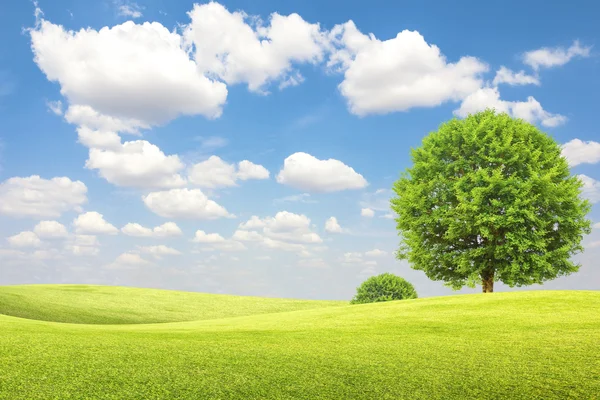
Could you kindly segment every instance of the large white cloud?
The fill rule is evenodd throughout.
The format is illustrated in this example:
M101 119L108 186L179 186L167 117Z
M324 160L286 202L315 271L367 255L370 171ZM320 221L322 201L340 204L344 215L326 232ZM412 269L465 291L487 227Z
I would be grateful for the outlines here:
M153 229L147 228L137 223L129 223L121 228L121 232L129 236L140 237L153 237L158 238L174 236L178 236L182 235L181 229L173 222L168 222L158 226L154 227Z
M327 42L326 36L320 29L319 25L306 22L297 14L283 16L276 13L271 14L268 25L264 25L260 19L249 17L243 12L231 12L219 3L211 2L203 5L196 4L188 14L191 20L184 31L184 37L195 46L194 58L200 70L223 80L229 84L240 83L247 83L250 90L261 92L270 81L280 81L280 88L300 83L303 79L299 72L293 69L292 63L317 63L322 59Z
M261 179L269 179L269 172L264 167L246 160L239 162L237 166L224 161L219 157L213 155L206 160L192 166L189 170L189 182L195 185L206 188L212 188L236 186L238 180Z
M253 241L258 239L256 235L252 235L251 232L246 233L246 230L255 229L261 229L264 236L273 240L297 243L321 243L322 241L319 235L311 230L310 224L310 220L307 216L286 211L277 212L274 217L268 217L261 219L256 216L252 216L250 220L239 225L240 230L235 233L241 240Z
M284 160L284 165L277 177L277 182L302 190L316 192L332 192L350 189L358 189L366 187L368 184L364 177L349 166L338 160L333 159L321 160L309 154L301 152L298 152L291 155Z
M79 181L73 181L66 177L58 177L48 180L36 175L28 177L16 177L10 178L0 184L0 214L18 217L58 217L63 213L70 210L81 210L81 205L87 202L87 188L85 184Z
M408 110L415 107L433 107L448 101L459 101L482 86L481 74L488 70L487 65L473 57L462 57L455 63L449 63L437 46L428 44L419 32L404 30L391 39L382 41L372 35L366 35L360 32L351 20L343 24L335 26L329 34L336 49L327 64L333 68L338 68L344 72L344 80L339 86L340 93L347 99L350 111L356 115L378 114Z
M184 186L186 182L177 172L185 166L177 155L166 156L158 147L144 140L126 142L117 150L91 148L89 152L89 158L86 162L86 168L98 170L99 174L109 182L119 186L146 188L168 188Z
M75 229L76 233L81 234L108 234L113 235L118 233L118 229L104 219L103 215L97 212L93 211L94 212L87 212L79 215L73 222Z
M585 142L579 139L574 139L562 145L562 155L568 159L570 166L574 166L585 163L594 164L600 162L600 143L592 141Z
M499 90L495 87L488 87L477 90L465 98L461 104L460 108L454 111L457 116L464 117L477 112L482 111L487 108L492 108L499 112L505 112L516 118L520 118L526 121L534 124L540 122L543 126L550 127L554 127L563 124L567 121L566 117L559 114L553 114L546 111L534 97L529 96L525 102L517 101L509 101L501 100Z
M184 218L207 219L216 219L224 217L234 217L225 208L210 199L199 189L173 189L166 191L153 192L142 197L143 203L153 212L160 216L167 218Z
M7 238L8 241L11 247L27 248L28 247L39 247L42 243L38 236L33 232L29 231L25 231L20 233L13 236Z
M41 238L46 238L50 239L55 238L66 238L68 235L67 228L62 224L56 221L40 221L34 228L34 232Z
M211 118L219 116L227 96L227 90L224 83L211 80L202 74L195 62L190 57L188 48L179 34L172 32L157 22L138 24L128 21L120 25L95 30L90 28L77 31L67 31L63 27L41 19L34 29L29 30L35 62L51 81L57 81L60 85L62 94L74 105L89 106L102 115L129 120L136 120L146 124L161 124L180 115L204 115Z
M575 41L567 50L561 47L550 48L546 47L526 52L523 56L523 62L536 70L542 67L548 68L556 66L560 66L565 64L575 57L589 57L590 53L591 47L582 47L579 42Z

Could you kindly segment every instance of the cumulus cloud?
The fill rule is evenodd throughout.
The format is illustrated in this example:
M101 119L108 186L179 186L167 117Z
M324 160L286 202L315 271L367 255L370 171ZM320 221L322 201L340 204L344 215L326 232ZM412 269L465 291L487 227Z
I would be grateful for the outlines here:
M86 163L86 168L98 170L99 174L109 182L119 186L145 188L170 188L183 186L186 182L178 173L184 166L177 155L166 156L158 147L144 140L124 142L120 149L116 150L93 148L89 149L89 157Z
M319 235L311 231L310 224L310 220L307 216L284 211L278 212L274 217L268 217L261 219L256 216L252 216L250 220L239 225L240 230L251 229L262 229L262 234L266 237L276 240L297 243L321 243L322 241Z
M157 245L155 246L137 246L140 252L149 254L154 256L158 258L158 257L166 255L181 255L181 252L173 248L169 247L165 245Z
M338 222L337 218L332 216L333 217L328 218L325 224L325 229L327 232L334 233L342 233L343 229L342 228Z
M41 238L51 239L56 238L66 238L68 235L67 228L62 224L56 221L40 221L34 228L34 232Z
M562 145L562 155L568 159L569 165L573 167L577 165L586 163L591 164L600 163L600 143L592 141L587 141L585 142L579 139L574 139Z
M329 59L327 66L344 72L344 80L339 86L340 93L346 98L350 111L355 115L380 114L398 111L405 111L415 107L434 107L448 101L458 101L475 91L482 85L481 75L488 70L487 65L473 57L462 57L455 63L448 62L437 46L427 43L419 32L404 30L391 39L381 41L371 34L366 35L359 31L351 20L333 28L329 35L335 49Z
M544 127L555 127L563 124L567 121L566 117L559 114L553 114L544 110L539 102L534 97L529 96L525 102L515 101L506 101L500 99L500 94L497 88L493 87L479 89L466 97L461 104L460 108L454 111L456 115L463 118L469 115L489 108L493 108L498 112L505 112L516 118L520 118L533 124L540 122Z
M277 177L277 182L283 184L302 190L314 192L333 192L350 189L358 189L366 187L368 184L364 177L349 166L338 160L333 159L321 160L309 154L301 152L298 152L291 155L284 160L284 165Z
M579 41L575 41L567 50L563 47L553 47L555 48L544 47L539 49L526 52L523 56L523 62L531 67L535 70L542 68L548 68L556 66L560 66L565 64L575 57L589 57L590 53L591 47L584 47L580 45Z
M579 177L583 183L582 193L584 198L587 198L592 204L596 203L600 201L600 182L592 178L582 174L577 177Z
M76 31L67 31L61 26L40 18L35 28L29 30L34 60L50 81L59 83L62 95L68 99L70 104L90 107L101 115L138 121L148 125L162 124L180 115L203 115L210 118L219 117L227 96L227 90L224 83L212 80L203 75L197 64L189 57L189 48L178 33L172 32L158 22L138 24L128 21L122 24L97 30L89 28Z
M118 229L104 219L103 215L94 211L92 212L88 212L81 214L76 218L74 219L73 223L76 233L81 234L107 234L114 235L118 233Z
M59 217L62 213L72 210L81 211L81 205L87 202L87 188L85 184L79 181L72 181L66 177L56 177L49 180L44 179L37 175L33 175L29 177L16 177L10 178L0 184L0 214L16 217Z
M226 239L222 236L216 233L207 233L201 230L197 230L193 239L192 238L192 242L208 245L208 249L214 249L224 251L237 251L246 250L246 246L242 243L236 240L231 239Z
M223 207L207 197L200 189L172 189L168 191L151 192L147 195L142 196L143 202L151 211L160 216L167 218L183 218L206 219L210 220L225 217L229 218L234 217Z
M205 4L196 4L188 14L191 20L184 31L184 36L189 43L193 43L195 48L194 59L198 65L198 69L212 76L217 76L228 84L247 83L249 90L263 93L267 84L271 82L280 82L280 88L296 85L304 80L299 72L292 67L292 63L317 63L322 60L327 41L325 33L321 31L319 25L306 22L296 13L285 16L276 13L271 14L268 25L264 25L260 19L248 16L242 12L231 12L219 3L212 2Z
M206 160L192 166L189 171L189 182L195 185L206 188L212 188L236 186L238 180L261 179L269 179L269 172L264 167L246 160L239 162L237 166L224 161L219 157L213 155Z
M114 261L114 262L106 266L106 268L111 269L115 269L133 267L137 266L150 264L150 262L141 257L139 253L127 252L118 256Z
M143 226L137 223L129 223L121 228L121 232L129 236L140 237L151 237L160 238L165 237L178 236L182 235L181 229L173 222L168 222L150 229Z
M515 72L501 65L501 68L497 71L492 83L495 86L504 83L512 86L534 84L532 85L540 85L540 82L537 76L528 75L522 70L518 72Z
M361 211L361 216L365 217L369 217L370 218L374 217L375 213L373 209L367 208L362 208Z
M79 256L94 256L98 255L100 251L99 246L99 241L95 235L89 235L77 234L71 237L65 247L65 249L74 255Z
M41 239L33 232L29 231L25 231L20 233L13 236L6 238L11 247L25 248L38 247L42 244Z

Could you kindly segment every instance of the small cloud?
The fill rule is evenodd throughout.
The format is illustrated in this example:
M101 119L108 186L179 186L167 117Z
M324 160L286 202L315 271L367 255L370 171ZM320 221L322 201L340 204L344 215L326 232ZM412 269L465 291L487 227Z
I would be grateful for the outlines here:
M121 16L126 17L130 17L134 19L139 18L143 15L141 11L144 8L133 2L130 2L130 3L118 5L118 15Z
M317 203L317 201L311 199L309 193L302 193L302 194L286 196L287 197L278 198L273 200L274 203L290 202L311 203Z
M56 115L61 116L63 113L63 106L61 100L56 100L58 101L47 101L46 104L49 110L50 111L54 113Z
M361 211L361 216L370 218L374 217L375 213L373 209L367 208L362 208Z

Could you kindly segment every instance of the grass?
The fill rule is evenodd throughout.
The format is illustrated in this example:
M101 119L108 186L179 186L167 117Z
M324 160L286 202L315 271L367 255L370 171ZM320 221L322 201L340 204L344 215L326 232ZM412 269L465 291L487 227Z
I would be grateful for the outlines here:
M307 302L290 311L291 300L246 298L242 316L235 310L241 303L229 300L229 296L198 295L167 291L152 294L157 310L135 305L139 300L126 298L128 294L142 293L121 288L90 287L119 299L105 300L111 309L93 324L60 323L0 315L0 398L9 399L346 399L597 399L600 392L600 291L542 291L464 295L359 305L344 305L338 302ZM74 322L89 320L92 314L84 304L78 308L85 317L79 318L74 304L59 298L74 296L77 291L50 286L0 287L0 309L47 318L52 318L52 306L41 300L30 300L5 307L5 299L21 294L26 298L32 294L53 298L62 318L69 318ZM190 307L174 319L197 318L192 321L163 323L171 317L165 304L178 304L186 295L202 304L212 304L209 313ZM132 324L122 324L131 317L123 315L119 325L99 325L108 315L113 319L131 309L139 311ZM142 313L150 321L162 323L140 324ZM36 303L44 304L43 311L36 312ZM280 308L266 301L283 302ZM218 309L224 317L215 318Z

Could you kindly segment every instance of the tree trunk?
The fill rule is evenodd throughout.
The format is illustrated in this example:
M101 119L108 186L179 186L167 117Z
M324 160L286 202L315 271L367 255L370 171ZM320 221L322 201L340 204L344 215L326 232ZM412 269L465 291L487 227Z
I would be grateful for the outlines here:
M482 285L483 293L491 293L493 292L494 280L494 271L492 270L493 271L482 274Z

